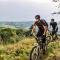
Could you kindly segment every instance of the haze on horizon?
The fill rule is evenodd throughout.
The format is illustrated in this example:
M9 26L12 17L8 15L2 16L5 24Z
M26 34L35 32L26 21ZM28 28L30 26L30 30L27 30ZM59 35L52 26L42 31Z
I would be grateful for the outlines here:
M53 15L55 16L51 15L52 12L57 11L58 11L56 7L58 5L56 4L60 4L59 3L55 4L57 3L52 2L52 0L0 0L0 21L34 21L34 19L35 21L34 16L37 14L41 15L41 18L46 19L44 20L50 21L51 18L55 18L56 21L59 21L60 16L58 15Z

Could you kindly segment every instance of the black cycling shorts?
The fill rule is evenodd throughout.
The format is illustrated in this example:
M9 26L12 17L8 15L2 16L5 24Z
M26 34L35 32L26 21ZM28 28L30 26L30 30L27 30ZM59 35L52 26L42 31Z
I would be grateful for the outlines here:
M37 37L39 42L39 40L42 41L42 43L45 43L46 39L46 36L42 35L43 36L40 36Z
M52 31L52 35L56 34L58 32L58 28L53 30Z

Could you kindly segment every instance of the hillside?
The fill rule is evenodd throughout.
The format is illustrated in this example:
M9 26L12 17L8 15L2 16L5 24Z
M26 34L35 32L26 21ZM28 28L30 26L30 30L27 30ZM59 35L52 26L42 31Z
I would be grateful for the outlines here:
M34 38L30 37L31 38L27 38L25 37L24 39L14 44L4 45L0 45L0 60L29 60L29 55L31 50L34 45L38 45L37 44ZM44 60L56 60L54 59L59 60L60 60L60 41L57 41L50 43L49 46L47 53L48 51L48 56L47 54L44 58Z

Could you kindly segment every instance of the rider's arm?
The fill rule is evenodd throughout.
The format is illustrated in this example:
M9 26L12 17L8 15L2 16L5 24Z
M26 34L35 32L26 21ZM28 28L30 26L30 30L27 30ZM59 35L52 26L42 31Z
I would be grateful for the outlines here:
M46 26L44 26L45 31L47 32L48 31L48 27Z
M48 31L48 30L47 26L44 26L44 31L45 29L44 34L45 35Z
M42 20L42 24L45 31L44 32L45 34L48 30L48 28L44 22Z
M35 22L32 29L32 33L34 33L36 28L36 22Z
M57 22L55 22L56 28L55 26L55 31L58 30Z
M44 34L45 36L48 32L48 27L44 24L46 23L42 22L43 24L42 23L44 30Z
M34 33L36 26L35 24L32 29L32 33Z

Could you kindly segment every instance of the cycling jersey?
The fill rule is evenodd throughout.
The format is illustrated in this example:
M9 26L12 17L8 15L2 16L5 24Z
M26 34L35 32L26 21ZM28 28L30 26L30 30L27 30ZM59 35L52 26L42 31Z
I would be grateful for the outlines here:
M37 36L40 36L44 34L44 27L42 26L46 26L46 25L43 20L39 20L41 21L35 21L34 26L37 26L39 30L38 31Z
M52 30L52 35L56 34L58 30L58 27L56 22L50 22L50 27L51 25L53 29Z
M54 31L56 29L57 23L55 22L50 22L50 27L51 25Z

